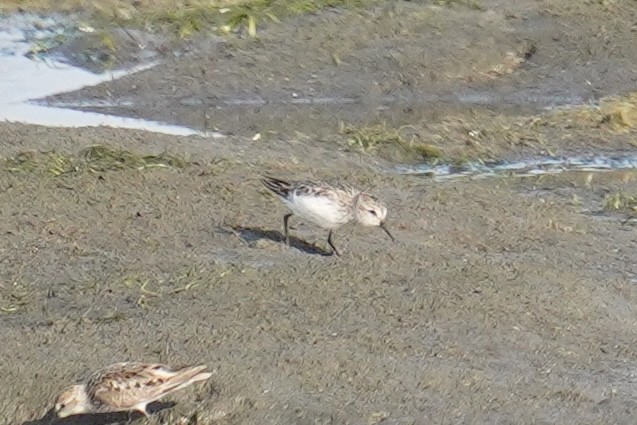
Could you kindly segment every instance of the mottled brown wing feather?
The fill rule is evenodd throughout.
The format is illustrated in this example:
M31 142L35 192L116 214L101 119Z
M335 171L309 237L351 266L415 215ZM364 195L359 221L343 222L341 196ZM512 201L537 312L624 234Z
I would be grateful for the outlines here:
M262 184L268 189L272 192L280 197L284 198L288 197L292 186L288 182L268 176L264 176L261 180Z
M167 366L159 364L127 363L121 363L112 366L96 374L88 386L91 399L97 404L106 405L124 410L129 409L141 402L153 402L178 387L205 367L186 368L176 371Z

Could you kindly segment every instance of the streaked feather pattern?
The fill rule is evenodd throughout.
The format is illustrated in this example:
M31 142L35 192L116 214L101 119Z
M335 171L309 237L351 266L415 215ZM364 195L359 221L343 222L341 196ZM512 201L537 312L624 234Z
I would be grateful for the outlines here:
M319 182L300 181L290 182L277 178L266 176L261 179L262 184L280 198L292 212L284 217L285 242L289 244L288 219L293 215L297 215L310 221L325 229L329 229L328 242L334 253L338 255L338 251L332 241L332 234L334 230L349 222L354 221L365 226L379 226L389 235L392 240L394 239L385 226L385 221L387 209L383 203L371 195L348 186L337 186Z
M170 393L199 381L207 380L212 375L205 371L205 365L174 369L165 365L134 362L125 362L111 365L92 374L84 384L73 386L60 395L56 403L56 410L59 417L85 413L99 413L137 410L147 415L146 405L163 397Z

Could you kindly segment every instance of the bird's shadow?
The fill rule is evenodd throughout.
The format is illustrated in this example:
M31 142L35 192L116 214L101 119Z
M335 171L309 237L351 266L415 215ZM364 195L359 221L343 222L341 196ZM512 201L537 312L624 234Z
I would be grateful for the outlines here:
M238 226L234 226L233 231L243 240L249 243L264 239L280 243L285 244L285 237L280 231L266 230L258 228ZM292 247L307 254L325 256L333 256L333 252L325 250L294 236L289 236L290 247Z
M70 416L65 418L57 418L53 408L52 407L42 418L32 421L26 421L21 425L104 425L127 424L132 423L141 418L145 418L143 414L139 412L124 412L97 414L86 414ZM148 413L152 415L166 409L173 408L176 404L175 402L154 402L147 406Z

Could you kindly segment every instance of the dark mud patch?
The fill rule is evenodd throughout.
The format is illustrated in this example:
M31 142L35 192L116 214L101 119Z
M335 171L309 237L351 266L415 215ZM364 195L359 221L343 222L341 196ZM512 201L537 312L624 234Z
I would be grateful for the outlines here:
M212 43L208 37L193 41L190 50L178 58L167 58L158 68L106 85L86 89L76 94L52 97L49 101L70 104L84 100L105 102L116 106L107 110L113 113L156 119L200 129L217 128L223 132L247 136L272 132L289 136L301 133L322 137L336 133L340 122L355 125L383 123L396 127L422 121L436 121L450 113L466 114L468 110L485 108L505 115L536 112L543 107L586 102L635 89L637 80L632 64L637 60L632 44L635 10L621 4L605 6L594 4L565 7L559 4L480 2L477 8L455 4L448 8L421 2L398 2L376 3L366 9L352 10L333 9L267 26L257 40L230 38ZM135 93L135 103L129 107L122 103Z
M92 28L85 33L78 33L46 52L48 56L73 66L83 68L95 73L102 73L107 71L127 69L161 60L166 52L172 50L176 56L180 54L175 42L171 43L169 38L160 35L133 29L120 28L103 30L96 30Z

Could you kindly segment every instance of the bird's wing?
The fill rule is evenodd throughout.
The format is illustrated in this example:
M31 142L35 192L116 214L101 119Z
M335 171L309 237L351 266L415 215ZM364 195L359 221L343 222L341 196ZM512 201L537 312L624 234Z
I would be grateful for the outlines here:
M121 363L97 373L93 380L88 384L89 394L94 402L107 405L113 408L125 410L132 408L140 403L148 403L154 401L194 380L192 379L206 367L200 366L174 370L165 365L159 364L127 363Z
M289 197L291 189L293 185L286 181L267 176L266 176L261 179L262 184L268 189L275 194L284 199Z

